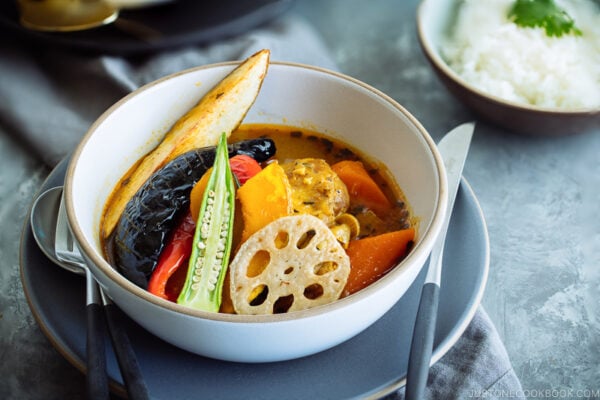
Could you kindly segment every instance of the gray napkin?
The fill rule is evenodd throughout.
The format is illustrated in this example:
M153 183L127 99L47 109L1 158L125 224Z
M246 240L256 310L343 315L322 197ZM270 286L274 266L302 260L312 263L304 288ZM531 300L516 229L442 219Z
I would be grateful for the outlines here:
M0 124L22 141L45 162L50 166L54 166L75 147L95 119L116 101L141 86L166 75L189 68L215 62L245 59L260 49L270 48L272 60L308 63L327 68L333 69L334 65L320 39L312 28L301 19L293 18L283 18L265 27L254 30L242 36L204 47L175 49L150 56L143 56L128 59L109 55L94 56L55 49L32 49L13 43L6 37L0 39Z
M335 65L322 42L310 25L295 17L285 17L265 27L251 31L242 36L203 47L189 47L136 58L127 58L105 55L84 55L56 49L32 49L12 42L6 37L0 39L0 124L0 131L11 133L50 167L55 165L74 148L94 120L112 104L138 87L168 74L196 66L214 62L243 59L263 48L271 48L273 60L300 62L335 69ZM520 384L514 373L502 342L486 313L480 308L460 340L431 370L427 391L427 399L478 399L523 398ZM404 399L403 388L398 393L388 396L389 399Z
M426 399L456 400L463 399L526 399L519 380L515 374L504 346L493 324L484 309L480 306L471 322L457 343L436 363L430 369L426 391ZM386 396L385 400L404 400L404 387L392 395Z

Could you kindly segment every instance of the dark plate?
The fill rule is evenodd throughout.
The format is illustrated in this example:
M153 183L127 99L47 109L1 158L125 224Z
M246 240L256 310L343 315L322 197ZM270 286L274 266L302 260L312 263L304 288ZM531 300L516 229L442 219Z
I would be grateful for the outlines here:
M123 315L123 320L132 342L153 399L194 398L227 399L238 398L273 399L342 399L363 397L368 393L381 390L385 393L404 384L413 325L426 268L425 267L413 285L394 307L372 326L354 338L327 351L292 361L258 364L246 364L219 361L199 356L179 349L154 336ZM482 297L489 267L489 246L487 230L481 210L475 196L467 182L463 180L456 201L454 215L450 225L445 253L433 360L437 361L454 345L472 318ZM85 291L83 279L52 264L37 247L29 226L26 222L23 232L20 253L22 284L33 315L52 344L78 369L85 370ZM123 394L122 380L109 340L107 340L108 370L114 391ZM64 159L47 179L40 190L62 184L68 161Z
M153 30L160 32L161 36L149 41L143 40L127 32L116 23L89 30L76 32L40 32L27 29L20 25L16 1L0 1L0 28L19 34L36 42L57 45L81 50L122 54L138 53L164 49L193 44L201 44L237 35L279 16L291 7L293 0L223 0L213 1L179 0L146 8L121 11L120 18L138 23Z

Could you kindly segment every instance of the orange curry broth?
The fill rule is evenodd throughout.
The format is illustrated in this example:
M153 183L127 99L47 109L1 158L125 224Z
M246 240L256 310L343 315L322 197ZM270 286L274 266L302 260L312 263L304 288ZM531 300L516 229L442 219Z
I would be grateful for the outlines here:
M262 137L269 138L275 142L277 151L275 158L281 162L288 160L304 158L322 158L331 165L344 160L357 160L361 161L371 176L394 206L387 215L381 215L378 221L366 216L356 215L361 224L361 236L370 236L396 230L416 227L416 223L400 188L394 180L391 174L383 164L374 161L364 154L341 141L309 129L272 124L244 124L231 134L229 142ZM349 211L354 214L354 210Z

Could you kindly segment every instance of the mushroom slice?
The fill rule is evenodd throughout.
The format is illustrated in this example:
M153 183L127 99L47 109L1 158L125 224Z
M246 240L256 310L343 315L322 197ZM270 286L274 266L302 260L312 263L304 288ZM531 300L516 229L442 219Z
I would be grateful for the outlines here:
M350 270L350 261L345 251L325 223L317 217L304 214L279 218L255 233L241 246L230 266L231 282L231 297L235 311L239 314L271 314L302 310L329 303L339 298L342 291L346 284Z

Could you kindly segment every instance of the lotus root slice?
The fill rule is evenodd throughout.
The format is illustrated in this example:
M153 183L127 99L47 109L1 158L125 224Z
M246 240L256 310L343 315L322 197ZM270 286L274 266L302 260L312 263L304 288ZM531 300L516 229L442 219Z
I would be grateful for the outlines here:
M239 314L270 314L302 310L329 303L338 299L347 281L350 270L350 261L345 251L325 223L317 217L305 214L279 218L253 234L240 248L230 266L231 284L231 297L235 311Z

